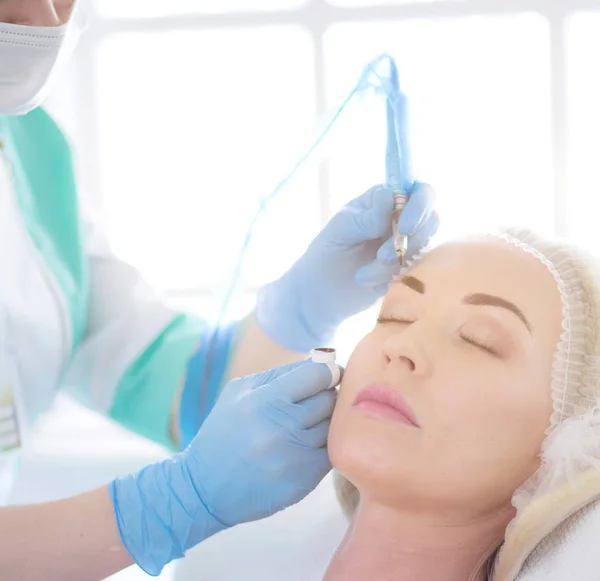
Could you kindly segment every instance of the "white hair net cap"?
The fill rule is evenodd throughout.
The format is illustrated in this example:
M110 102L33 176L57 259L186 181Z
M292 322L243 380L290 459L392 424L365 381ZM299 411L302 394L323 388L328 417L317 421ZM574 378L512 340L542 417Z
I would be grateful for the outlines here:
M553 411L542 447L539 470L514 493L512 501L518 513L507 529L504 546L499 554L494 573L494 581L511 581L528 569L527 558L536 550L538 560L546 549L556 543L556 539L544 541L562 522L600 496L600 273L596 259L582 250L559 240L547 240L525 229L512 229L499 232L496 237L532 255L545 265L555 279L562 303L562 331L554 357L551 385Z
M517 512L506 531L505 542L496 559L492 575L493 581L512 581L533 568L561 543L560 531L573 529L560 526L600 496L600 271L597 261L589 254L563 241L546 239L526 229L505 229L491 235L533 256L545 265L555 279L562 303L562 330L553 361L551 388L553 410L540 455L540 468L514 494L512 500ZM359 501L359 491L341 475L335 474L336 492L345 514L351 517ZM402 269L403 274L427 253L426 248ZM550 535L555 530L559 537Z

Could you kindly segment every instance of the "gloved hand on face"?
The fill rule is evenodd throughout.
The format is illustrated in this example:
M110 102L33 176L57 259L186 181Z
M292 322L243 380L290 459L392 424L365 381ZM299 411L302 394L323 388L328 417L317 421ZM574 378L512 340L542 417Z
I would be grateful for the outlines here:
M279 279L263 288L259 294L256 316L258 323L266 334L283 346L293 351L306 352L316 346L329 343L339 324L347 318L373 305L385 292L394 275L398 274L400 266L393 247L391 219L393 204L393 192L383 186L376 186L352 201L335 215L310 245L304 255ZM433 209L435 196L432 188L417 181L410 193L410 197L399 219L399 232L408 235L408 244L407 261L426 245L438 229L439 216Z

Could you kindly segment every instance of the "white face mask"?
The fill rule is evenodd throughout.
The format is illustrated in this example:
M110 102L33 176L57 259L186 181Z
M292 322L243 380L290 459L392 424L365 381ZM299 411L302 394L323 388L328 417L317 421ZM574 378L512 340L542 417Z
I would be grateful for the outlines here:
M24 114L39 106L47 94L51 78L67 59L79 38L80 28L74 17L76 7L74 7L69 22L59 27L41 27L0 23L0 115L17 115Z

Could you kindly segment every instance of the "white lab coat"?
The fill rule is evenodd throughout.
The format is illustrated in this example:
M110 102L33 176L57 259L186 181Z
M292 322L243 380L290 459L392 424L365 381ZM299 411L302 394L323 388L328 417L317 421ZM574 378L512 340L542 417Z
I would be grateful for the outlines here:
M76 342L69 310L69 299L40 247L43 242L34 242L23 218L28 200L18 199L15 183L18 169L9 163L6 128L0 117L0 273L4 282L0 287L0 380L13 382L19 409L29 426L41 412L50 407L60 386L78 394L84 403L108 415L123 375L179 314L165 305L134 268L118 259L111 251L104 232L89 203L82 201L77 219L81 220L81 263L85 266L87 307L82 323L82 336ZM174 392L185 371L185 363L198 341L199 320L190 317L181 323L189 330L184 338L179 331L176 347L181 356L166 358L175 361L165 399ZM43 112L35 111L33 121L23 121L46 134L54 132L54 142L62 139L60 131ZM13 454L0 454L0 505L8 489ZM159 413L170 415L170 408ZM69 155L65 141L64 156Z

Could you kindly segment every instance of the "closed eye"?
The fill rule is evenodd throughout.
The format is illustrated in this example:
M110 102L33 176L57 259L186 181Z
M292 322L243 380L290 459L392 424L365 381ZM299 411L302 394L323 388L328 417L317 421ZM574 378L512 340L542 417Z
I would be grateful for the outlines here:
M474 339L466 335L462 334L460 336L463 341L489 354L497 357L500 355L493 345L484 341L478 339ZM388 324L390 323L410 325L416 321L399 317L383 316L379 316L377 320L377 324Z
M473 339L462 334L460 336L465 342L478 348L494 356L498 356L499 354L493 346L483 341Z
M377 322L382 324L386 323L407 324L411 324L415 322L414 320L402 319L404 318L396 317L387 317L379 316L377 320Z

